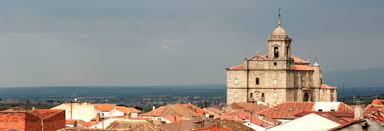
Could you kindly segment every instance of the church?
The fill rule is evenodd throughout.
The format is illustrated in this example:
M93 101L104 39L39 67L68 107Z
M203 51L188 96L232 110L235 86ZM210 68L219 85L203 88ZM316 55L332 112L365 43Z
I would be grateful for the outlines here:
M319 64L315 62L314 64L300 58L292 55L292 40L288 35L287 31L282 27L281 22L280 15L279 13L278 25L272 32L267 41L267 46L268 54L264 55L259 53L252 57L246 58L241 64L227 68L226 70L227 76L227 105L231 104L235 102L250 102L254 103L258 102L262 102L273 105L285 102L332 102L337 100L337 95L336 88L323 83L323 78Z

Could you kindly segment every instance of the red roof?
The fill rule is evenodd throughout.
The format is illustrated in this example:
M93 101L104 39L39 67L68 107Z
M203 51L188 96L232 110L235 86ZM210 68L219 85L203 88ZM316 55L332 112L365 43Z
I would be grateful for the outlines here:
M257 125L264 127L272 127L277 125L281 123L275 120L264 117L258 116L254 114L252 116L250 112L241 111L237 111L235 112L227 112L221 115L221 119L224 120L229 120L240 121L251 120L250 122Z
M340 102L340 103L337 110L338 112L353 113L354 113L354 108L342 102Z
M282 103L270 108L258 112L258 114L264 115L266 117L276 119L292 119L296 118L295 114L307 111L311 111L313 110L314 102L285 102L287 103Z
M241 109L253 112L255 112L255 113L268 108L268 106L261 104L250 103L244 102L236 102L234 103L233 103L230 105L231 109Z
M369 107L368 105L364 111L364 117L374 120L383 124L384 124L384 106L382 105L369 105Z
M64 112L64 110L58 109L34 109L36 110L32 110L31 114L32 112L32 114L37 116L42 119L45 119L55 115L59 113Z
M331 86L327 84L321 84L320 88L325 89L336 89L336 87Z
M164 116L166 117L162 117L165 119L171 121L171 123L174 123L181 120L187 120L185 118L177 116Z
M243 69L243 64L240 64L235 66L229 67L229 69L234 70L239 70Z
M300 117L313 113L317 114L323 117L331 120L340 124L348 123L349 122L354 119L354 113L352 112L345 112L335 111L337 112L333 111L324 112L314 111L311 111L307 112L303 112L296 114L295 115L295 116Z
M100 111L109 111L113 109L115 109L113 108L117 105L113 104L95 104L95 108Z
M372 100L371 104L376 105L384 105L384 100L382 99L375 99L373 100Z
M294 63L301 64L309 64L309 62L302 59L298 57L294 56L293 59L294 57Z
M200 115L204 115L206 112L206 111L192 104L177 104L177 105L185 107L192 110L198 114Z
M132 107L117 106L116 109L117 110L118 110L124 113L140 113L141 111L136 109Z
M344 128L354 124L363 122L366 120L360 119L357 119L353 120L347 123L345 123L337 127L330 129L328 130L331 131L336 131Z
M152 111L145 113L141 114L144 116L178 116L188 118L190 119L195 116L201 116L203 115L205 111L195 106L193 106L186 104L172 104L168 105L162 106Z
M191 131L231 131L231 129L230 128L222 127L216 124L216 123L214 124L213 124L207 127L195 129L191 129Z

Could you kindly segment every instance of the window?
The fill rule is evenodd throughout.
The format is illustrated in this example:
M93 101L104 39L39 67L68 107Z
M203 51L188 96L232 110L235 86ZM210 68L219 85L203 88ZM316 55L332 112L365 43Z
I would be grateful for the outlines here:
M259 78L256 78L256 85L259 85L260 81L259 82Z
M319 113L320 112L324 111L322 109L318 109Z
M253 93L250 93L250 97L252 98L253 97Z
M305 92L304 95L303 101L305 102L309 101L310 97L308 92Z
M265 102L265 96L263 92L261 95L261 101L264 102Z
M277 62L272 63L275 65L273 66L277 66Z
M335 109L331 109L330 111L335 111Z
M274 47L274 58L278 58L279 56L279 51L278 47Z

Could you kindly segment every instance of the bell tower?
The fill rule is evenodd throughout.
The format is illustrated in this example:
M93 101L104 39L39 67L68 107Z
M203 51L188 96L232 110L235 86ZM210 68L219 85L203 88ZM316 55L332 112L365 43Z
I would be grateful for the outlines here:
M278 24L276 28L272 31L271 35L268 40L268 57L272 60L288 60L292 58L291 51L291 41L292 41L288 36L287 31L283 28L281 24L281 19L280 10L279 8L278 20Z

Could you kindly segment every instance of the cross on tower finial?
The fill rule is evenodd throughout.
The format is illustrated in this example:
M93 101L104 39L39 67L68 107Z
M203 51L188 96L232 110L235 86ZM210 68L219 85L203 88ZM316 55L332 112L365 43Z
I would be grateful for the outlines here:
M281 13L280 15L281 8L278 8L278 25L280 28L281 24Z

